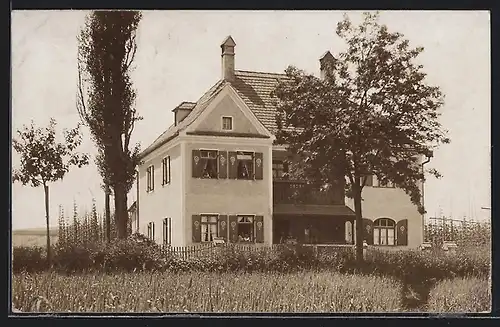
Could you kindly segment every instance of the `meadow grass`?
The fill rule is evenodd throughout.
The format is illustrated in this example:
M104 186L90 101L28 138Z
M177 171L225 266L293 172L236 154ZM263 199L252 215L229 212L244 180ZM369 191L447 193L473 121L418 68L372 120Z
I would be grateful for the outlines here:
M53 273L31 274L14 274L12 284L13 305L24 312L43 311L58 312L242 312L402 312L400 283L392 279L373 276L347 275L324 272L319 273L303 272L285 274L269 273L204 273L200 272L184 273L144 273L139 273L62 275Z
M491 291L491 284L488 279L480 278L471 277L467 278L457 278L445 280L438 283L430 292L427 310L431 312L481 312L490 311L492 298Z

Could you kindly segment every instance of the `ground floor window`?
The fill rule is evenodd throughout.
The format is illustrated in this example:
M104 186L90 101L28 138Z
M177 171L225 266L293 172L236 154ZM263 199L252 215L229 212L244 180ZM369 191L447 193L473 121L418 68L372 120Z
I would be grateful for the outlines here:
M254 218L253 216L249 216L245 215L247 216L238 216L237 219L238 241L240 242L253 242L254 240Z
M154 222L149 222L147 226L147 230L148 238L149 239L152 241L154 241L155 237L155 226Z
M163 244L166 245L170 245L171 243L171 222L171 218L169 217L163 219Z
M200 223L201 227L201 241L204 242L212 242L215 237L217 237L217 215L201 215L201 219Z
M374 245L395 245L395 228L396 224L392 219L386 218L381 218L374 221L373 229Z

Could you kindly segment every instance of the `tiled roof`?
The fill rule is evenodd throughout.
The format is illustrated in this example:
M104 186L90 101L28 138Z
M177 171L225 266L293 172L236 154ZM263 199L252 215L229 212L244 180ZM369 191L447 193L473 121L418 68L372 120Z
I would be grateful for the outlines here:
M252 111L260 122L273 134L276 132L276 109L270 94L276 86L279 80L288 78L285 74L258 72L235 70L235 80L231 84L238 94L244 101ZM220 80L205 93L196 103L190 102L184 102L176 108L189 109L193 108L186 118L176 126L172 125L141 153L141 158L150 153L160 146L178 135L179 132L189 126L203 111L209 102L228 82Z
M185 101L171 111L174 111L178 109L184 109L189 110L193 109L196 105L198 103L194 102L190 102Z
M235 80L232 84L240 96L245 102L263 125L273 134L276 132L276 109L270 94L276 86L279 80L287 79L286 74L270 73L258 72L235 70Z

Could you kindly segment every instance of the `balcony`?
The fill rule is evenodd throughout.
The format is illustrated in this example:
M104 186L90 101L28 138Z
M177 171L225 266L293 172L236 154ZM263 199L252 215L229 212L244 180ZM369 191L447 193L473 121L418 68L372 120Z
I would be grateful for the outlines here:
M275 180L273 180L273 204L303 204L326 205L335 205L344 204L344 190L340 187L334 187L327 190L323 188L323 184L317 183L310 183L305 181Z

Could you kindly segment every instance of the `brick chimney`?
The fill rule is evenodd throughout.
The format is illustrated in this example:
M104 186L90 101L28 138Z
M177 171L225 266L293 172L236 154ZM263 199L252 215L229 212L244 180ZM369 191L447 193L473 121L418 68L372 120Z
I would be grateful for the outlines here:
M235 43L231 36L228 36L221 45L222 53L222 79L230 82L234 81L235 77L235 65L234 61L235 61L234 57L235 55L234 51Z
M326 74L326 65L329 63L333 63L335 59L333 55L332 55L330 51L326 51L321 57L319 61L320 61L320 73L321 79L324 79Z

